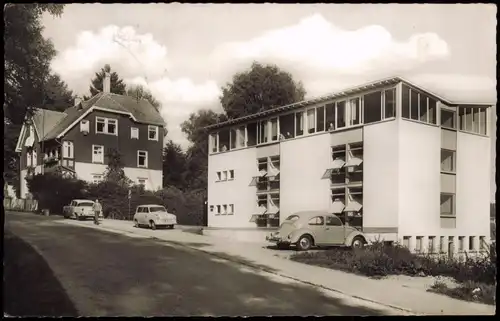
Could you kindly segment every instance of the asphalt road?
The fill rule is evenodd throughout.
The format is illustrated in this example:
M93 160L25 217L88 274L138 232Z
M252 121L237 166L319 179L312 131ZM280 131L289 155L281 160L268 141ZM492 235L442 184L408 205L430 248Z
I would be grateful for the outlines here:
M387 313L362 304L356 305L335 295L308 285L287 282L276 277L272 278L264 274L195 250L186 250L173 245L151 239L133 238L92 229L71 226L54 222L57 218L21 213L6 213L4 234L4 309L9 315L92 316L256 316L283 315L303 316L346 315L382 315Z

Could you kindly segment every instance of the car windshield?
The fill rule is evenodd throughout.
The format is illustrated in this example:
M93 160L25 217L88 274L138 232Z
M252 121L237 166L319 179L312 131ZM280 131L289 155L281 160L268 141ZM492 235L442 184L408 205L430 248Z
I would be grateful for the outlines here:
M154 207L150 207L150 212L159 212L161 211L166 212L166 211L165 207L160 206L156 206Z
M82 202L78 204L78 206L85 207L91 207L95 204L92 202Z
M295 221L299 219L299 216L297 215L291 215L285 219L288 221Z

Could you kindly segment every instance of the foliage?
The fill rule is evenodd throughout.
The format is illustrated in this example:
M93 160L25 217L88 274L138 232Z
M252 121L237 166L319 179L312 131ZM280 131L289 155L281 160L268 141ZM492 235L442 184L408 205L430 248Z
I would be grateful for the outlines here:
M27 180L27 186L34 199L38 200L40 209L49 209L51 213L62 213L63 206L70 205L71 200L83 197L85 192L86 184L85 182L77 179L65 178L60 175L52 173L47 173L45 174L37 174Z
M305 90L301 82L296 82L290 73L281 70L275 65L264 65L254 62L249 70L234 75L231 83L222 88L222 95L220 98L220 102L225 112L230 119L236 118L304 100Z
M14 148L26 115L30 116L34 108L46 108L58 110L61 103L69 99L72 95L56 75L51 75L50 64L56 52L51 41L43 37L42 32L41 15L46 12L55 16L61 16L64 4L15 4L9 3L4 6L4 138L4 178L15 186L19 185L18 176L18 158ZM52 106L53 102L57 106Z
M436 257L412 254L407 248L397 244L392 246L386 245L381 242L374 242L373 244L362 249L349 250L337 248L316 253L300 253L293 256L293 260L309 264L322 266L376 277L401 274L413 276L419 275L444 276L449 276L460 282L471 281L489 284L496 284L496 249L487 256L474 259L467 256L464 260L445 257Z
M492 284L488 284L480 283L472 281L467 281L461 284L456 287L448 287L447 284L437 279L428 291L447 295L451 297L467 301L474 301L492 305L496 304L496 285Z
M176 144L172 140L168 140L164 148L163 155L163 186L175 186L183 191L187 187L186 176L187 162L187 158L180 145Z
M154 108L158 111L160 111L162 106L160 102L152 95L152 93L141 85L130 85L126 90L126 95L129 96L133 97L139 100L140 99L144 99L149 101Z
M98 93L103 91L103 85L106 72L110 73L110 92L121 95L126 95L126 86L124 82L115 71L112 71L110 65L106 64L99 72L95 73L95 77L91 80L91 84L89 88L90 93L90 97L84 97L84 100L86 100Z
M106 156L108 160L108 165L104 174L104 180L114 182L124 187L128 187L132 182L125 174L124 169L124 165L121 159L121 153L117 150L111 147L107 152Z

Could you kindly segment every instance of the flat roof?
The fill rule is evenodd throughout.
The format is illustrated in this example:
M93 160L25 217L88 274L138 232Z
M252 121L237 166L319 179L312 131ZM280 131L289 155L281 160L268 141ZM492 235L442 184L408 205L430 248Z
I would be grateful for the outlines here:
M333 99L351 95L357 93L376 88L389 85L394 85L401 82L424 91L438 100L448 105L473 105L490 106L495 104L483 103L457 102L453 102L429 91L406 80L399 76L395 76L353 87L336 92L332 94L322 96L302 101L287 105L274 108L249 115L229 120L204 127L205 130L211 130L241 123L271 115L296 109L328 101Z

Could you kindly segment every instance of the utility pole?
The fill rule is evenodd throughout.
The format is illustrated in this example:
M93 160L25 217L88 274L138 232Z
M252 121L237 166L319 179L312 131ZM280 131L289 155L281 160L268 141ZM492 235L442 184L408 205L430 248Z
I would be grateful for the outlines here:
M130 221L131 219L131 210L130 212L131 203L130 205L131 199L131 191L129 188L128 193L128 217Z

